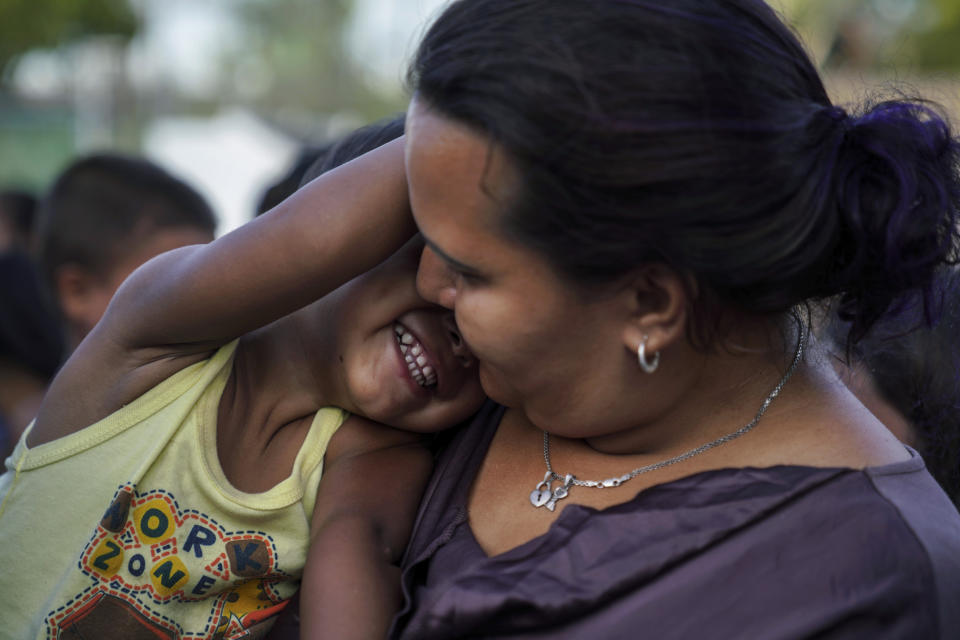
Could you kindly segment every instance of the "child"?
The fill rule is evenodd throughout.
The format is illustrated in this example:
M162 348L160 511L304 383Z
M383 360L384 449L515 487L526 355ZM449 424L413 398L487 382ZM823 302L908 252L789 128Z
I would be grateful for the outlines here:
M383 637L399 596L396 570L432 460L415 434L386 427L371 420L421 433L456 424L476 410L483 399L474 360L464 347L449 312L425 302L416 292L415 275L420 247L407 206L402 140L395 140L311 182L277 208L214 242L170 251L143 265L122 285L103 318L55 378L36 421L19 444L0 480L0 618L11 637L234 638L263 636L302 580L301 628L305 635Z
M114 153L97 153L74 160L57 178L40 204L37 223L37 254L43 274L63 316L68 355L99 320L116 289L135 268L162 252L190 244L206 243L213 239L216 222L213 211L201 195L184 182L146 159Z

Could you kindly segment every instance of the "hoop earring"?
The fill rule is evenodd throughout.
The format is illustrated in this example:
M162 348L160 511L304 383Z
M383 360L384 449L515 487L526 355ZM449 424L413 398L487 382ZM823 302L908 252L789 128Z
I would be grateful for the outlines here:
M647 374L651 374L655 372L658 367L660 359L660 352L655 352L652 359L648 361L646 357L646 343L648 339L648 335L644 335L642 340L638 347L637 354L639 365Z

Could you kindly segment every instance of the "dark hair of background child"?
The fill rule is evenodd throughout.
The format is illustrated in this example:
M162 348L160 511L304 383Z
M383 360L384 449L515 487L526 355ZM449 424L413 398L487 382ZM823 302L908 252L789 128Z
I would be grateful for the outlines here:
M58 267L69 262L77 263L93 272L105 273L123 257L128 248L135 244L139 236L160 228L189 227L213 232L216 226L216 217L208 204L194 189L148 160L114 153L102 153L83 157L74 162L59 176L41 204L37 224L38 258L45 278L51 284Z

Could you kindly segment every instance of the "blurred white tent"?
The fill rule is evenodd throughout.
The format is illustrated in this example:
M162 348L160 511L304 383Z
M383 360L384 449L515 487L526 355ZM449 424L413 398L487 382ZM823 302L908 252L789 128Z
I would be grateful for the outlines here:
M224 233L250 219L264 190L288 169L300 149L297 142L245 110L233 107L210 119L175 117L162 117L150 123L143 137L144 153L187 181L207 197L221 218L218 233ZM165 76L200 93L204 87L216 86L209 63L217 55L227 55L239 45L229 2L218 0L204 2L205 11L197 11L194 0L140 0L147 16L148 31L135 50L135 59L152 61L157 68L140 68L147 77ZM400 95L405 66L422 31L446 0L355 0L347 38L349 52L370 75L369 80L388 94ZM332 135L363 123L341 122L332 117L324 128ZM189 42L206 42L205 47L216 51L201 51Z
M150 123L143 137L143 152L151 159L187 181L206 197L220 217L218 235L227 232L252 218L262 193L270 183L279 178L294 160L299 148L298 143L265 124L250 112L232 108L208 119L177 117L160 118Z

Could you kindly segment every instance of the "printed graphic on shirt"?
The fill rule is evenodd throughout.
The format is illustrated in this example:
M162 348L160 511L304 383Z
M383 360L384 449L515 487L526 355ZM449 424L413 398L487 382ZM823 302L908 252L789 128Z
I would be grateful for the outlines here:
M282 583L290 578L277 567L277 553L272 539L266 533L249 531L229 532L209 517L195 510L181 509L172 495L158 489L141 495L130 485L120 488L80 558L79 569L93 580L90 587L47 616L47 638L56 639L119 637L133 639L181 638L227 640L265 637L273 619L286 605L294 587Z

